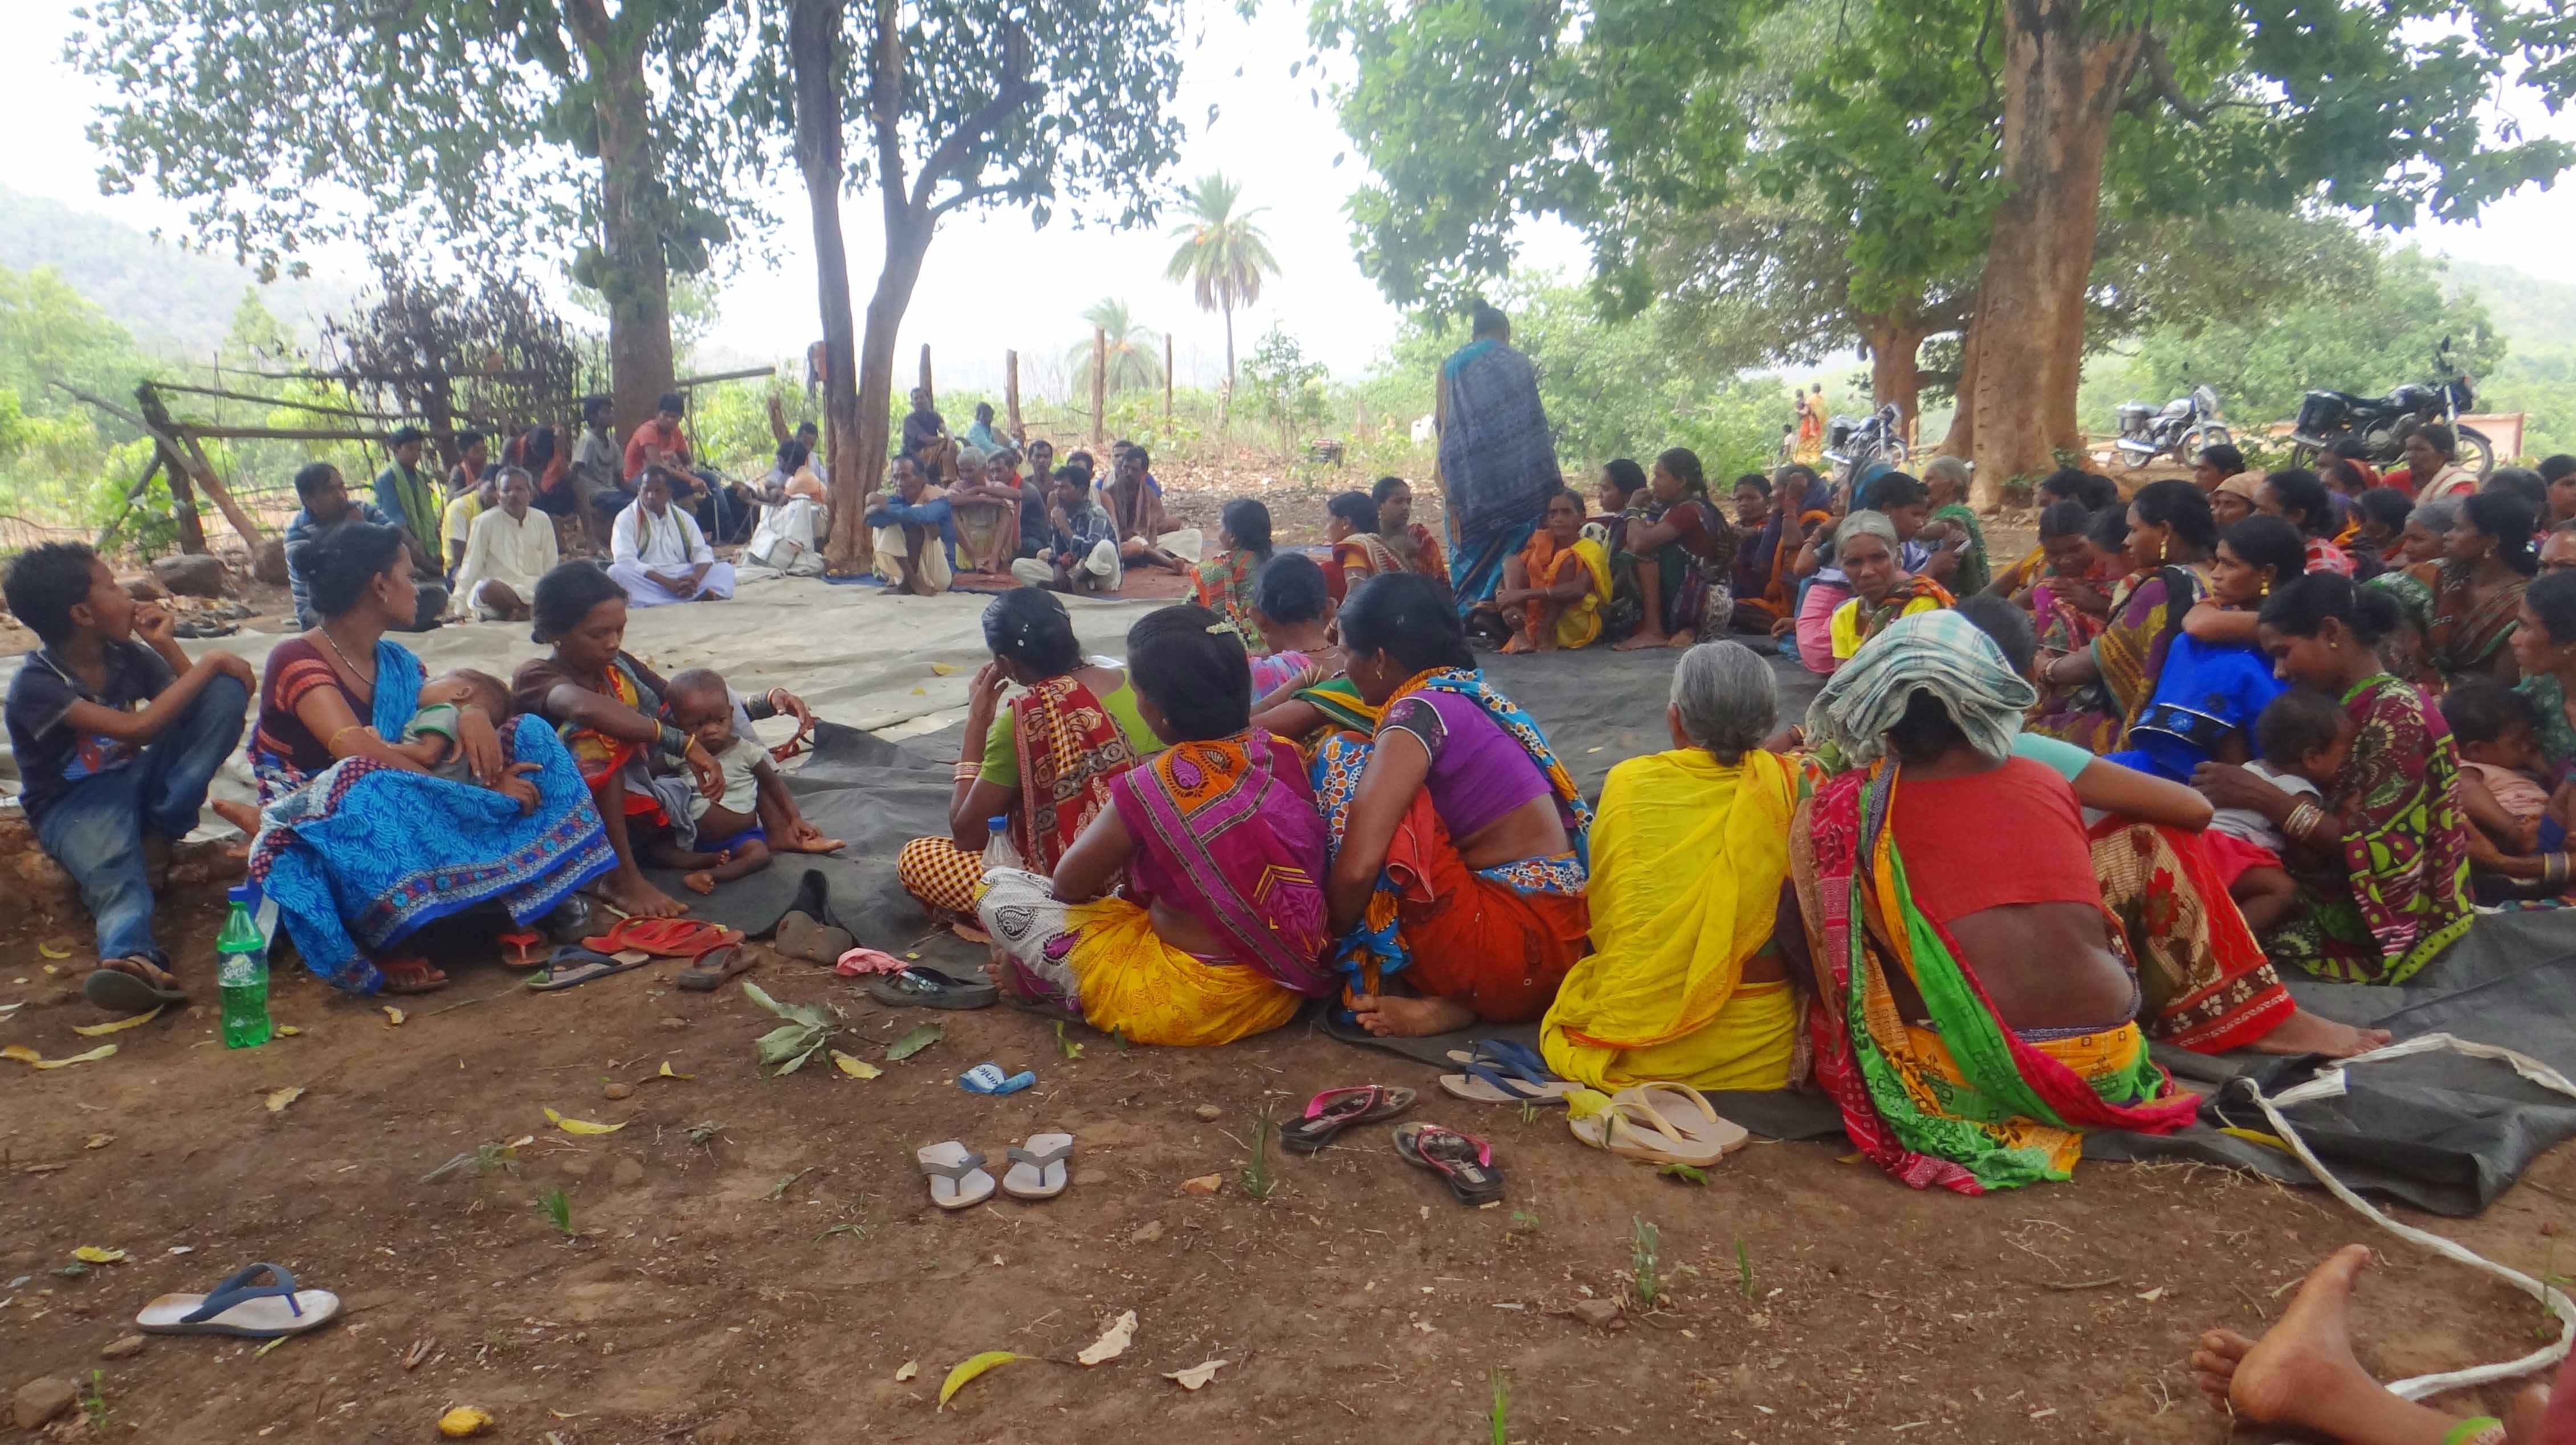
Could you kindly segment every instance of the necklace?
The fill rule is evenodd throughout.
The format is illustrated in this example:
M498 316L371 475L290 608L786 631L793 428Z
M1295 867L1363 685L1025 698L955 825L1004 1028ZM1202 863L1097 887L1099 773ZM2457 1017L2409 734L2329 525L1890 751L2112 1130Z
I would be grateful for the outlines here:
M333 652L353 676L359 676L371 695L376 682L376 677L372 671L362 673L355 663L341 647L326 628L317 628L322 634Z

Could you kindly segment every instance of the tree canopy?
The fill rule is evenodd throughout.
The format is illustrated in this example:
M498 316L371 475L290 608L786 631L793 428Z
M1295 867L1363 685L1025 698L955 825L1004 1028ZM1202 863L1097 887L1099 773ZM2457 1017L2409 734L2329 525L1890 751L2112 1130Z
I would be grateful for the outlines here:
M1164 370L1158 348L1162 339L1159 333L1134 321L1125 303L1115 298L1104 298L1085 310L1082 317L1106 336L1106 389L1112 393L1158 387L1164 382ZM1092 339L1087 337L1068 349L1068 358L1073 364L1076 395L1089 392L1095 347Z

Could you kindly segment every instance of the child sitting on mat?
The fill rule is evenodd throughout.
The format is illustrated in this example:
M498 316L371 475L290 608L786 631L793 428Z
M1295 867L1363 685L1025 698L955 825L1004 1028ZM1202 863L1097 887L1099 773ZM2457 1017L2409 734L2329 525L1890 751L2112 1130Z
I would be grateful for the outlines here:
M2471 857L2487 897L2501 897L2518 885L2540 884L2543 893L2559 893L2564 880L2553 880L2545 857L2565 850L2565 810L2540 780L2546 767L2538 735L2539 714L2528 695L2484 679L2459 683L2444 694L2439 705L2461 758L2461 803L2472 824Z
M2294 688L2269 703L2256 722L2256 738L2263 757L2247 767L2291 794L2321 797L2344 762L2354 734L2349 718L2336 700L2311 690ZM2284 868L2280 854L2286 840L2263 814L2248 809L2218 808L2206 833L2209 854L2250 929L2259 937L2274 927L2297 905L2297 885Z
M749 875L768 866L772 852L768 839L774 829L782 839L821 841L800 814L773 759L759 741L736 727L737 711L724 679L710 669L688 669L669 679L663 711L670 724L691 733L722 770L722 789L714 799L692 788L688 792L685 826L674 813L672 829L657 840L649 854L656 863L684 870L683 885L701 894L712 893L716 884Z

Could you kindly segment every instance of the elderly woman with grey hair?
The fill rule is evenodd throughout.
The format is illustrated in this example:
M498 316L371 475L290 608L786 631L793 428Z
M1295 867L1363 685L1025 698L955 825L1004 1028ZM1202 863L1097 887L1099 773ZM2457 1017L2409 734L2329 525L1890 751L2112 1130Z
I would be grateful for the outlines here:
M1853 593L1829 618L1829 645L1836 664L1846 661L1896 619L1953 605L1953 595L1931 578L1904 572L1899 560L1899 535L1892 518L1873 510L1860 510L1847 515L1836 534L1837 559Z
M1967 502L1971 480L1970 464L1959 457L1944 455L1931 458L1922 469L1920 479L1926 490L1930 507L1925 530L1928 534L1945 528L1960 540L1957 563L1945 582L1955 596L1966 597L1984 591L1993 579L1993 570L1977 514Z
M1789 827L1797 796L1796 771L1760 745L1776 719L1776 687L1769 662L1737 642L1714 640L1688 649L1676 664L1667 715L1673 750L1621 762L1606 778L1592 836L1591 951L1570 970L1541 1026L1542 1051L1554 1071L1604 1091L1660 1080L1705 1090L1779 1089L1788 1084L1798 1019L1798 1003L1770 937L1787 872Z

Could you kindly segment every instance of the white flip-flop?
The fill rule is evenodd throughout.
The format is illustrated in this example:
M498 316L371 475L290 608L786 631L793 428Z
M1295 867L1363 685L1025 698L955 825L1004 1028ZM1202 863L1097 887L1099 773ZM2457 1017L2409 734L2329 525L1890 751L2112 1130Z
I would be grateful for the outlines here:
M917 1149L917 1164L927 1178L933 1202L944 1209L954 1210L975 1206L990 1198L996 1189L993 1177L982 1168L986 1156L968 1149L962 1142L951 1140Z
M137 1327L145 1333L173 1335L203 1334L250 1338L274 1338L311 1330L337 1317L341 1300L329 1290L299 1290L292 1274L281 1266L259 1262L224 1280L206 1294L170 1294L155 1298L136 1316ZM263 1273L269 1277L267 1283L251 1283Z
M1010 1147L1006 1152L1012 1162L1001 1182L1001 1188L1012 1197L1025 1200L1051 1199L1063 1193L1068 1183L1067 1163L1076 1142L1071 1134L1052 1132L1032 1135L1022 1145Z
M1569 1119L1570 1130L1580 1141L1622 1156L1658 1164L1684 1164L1705 1169L1750 1142L1745 1128L1719 1116L1698 1091L1665 1080L1623 1088L1602 1111L1580 1119Z

